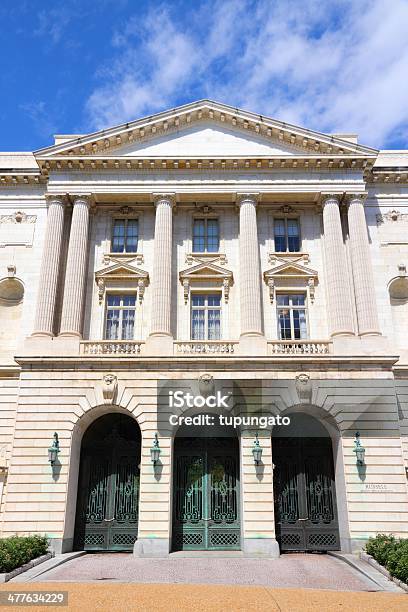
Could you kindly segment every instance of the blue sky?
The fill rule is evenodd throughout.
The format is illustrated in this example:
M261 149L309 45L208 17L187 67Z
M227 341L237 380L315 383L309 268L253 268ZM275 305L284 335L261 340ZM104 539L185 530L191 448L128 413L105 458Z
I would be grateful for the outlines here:
M357 132L361 143L380 148L408 148L408 0L223 0L158 2L138 0L2 0L0 7L1 39L0 102L0 151L33 150L51 144L53 133L86 133L202 98L209 98L324 132Z

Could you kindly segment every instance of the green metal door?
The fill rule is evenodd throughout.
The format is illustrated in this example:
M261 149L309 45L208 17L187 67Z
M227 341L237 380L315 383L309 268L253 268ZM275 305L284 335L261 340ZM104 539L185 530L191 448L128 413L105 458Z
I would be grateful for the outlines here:
M331 440L327 438L288 438L273 438L274 487L276 535L282 551L316 551L339 550L340 546L335 491L335 487Z
M180 438L175 441L175 458L173 524L173 550L240 550L239 485L239 457L237 440L233 438Z
M126 439L119 435L118 431L115 427L103 440L93 440L91 444L85 444L82 448L75 535L75 548L90 551L131 551L137 538L138 525L140 441Z

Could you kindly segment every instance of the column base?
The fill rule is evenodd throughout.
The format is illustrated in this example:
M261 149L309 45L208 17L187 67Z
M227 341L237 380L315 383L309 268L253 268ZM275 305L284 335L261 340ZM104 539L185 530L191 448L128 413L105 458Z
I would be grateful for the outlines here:
M142 538L135 541L133 553L135 557L157 557L161 558L168 557L170 548L170 543L168 539L160 538Z
M385 336L379 335L370 335L368 336L339 337L337 336L332 338L333 344L334 355L376 355L393 354L393 352L390 348L388 340Z
M278 541L274 538L243 538L243 550L245 557L257 558L258 557L265 557L269 558L276 559L280 557L280 551Z
M34 355L38 356L42 355L46 356L51 355L72 355L74 356L79 355L80 341L80 337L70 336L60 336L56 337L42 336L29 336L25 339L23 347L23 354L28 355Z
M263 356L267 355L267 342L266 338L263 334L255 333L249 333L240 335L239 344L239 352L240 356Z
M42 331L36 331L31 334L30 338L51 338L54 336L52 332Z
M34 355L38 356L43 355L73 355L75 356L79 354L79 344L80 338L72 336L60 336L56 337L52 336L32 335L25 339L22 350L24 355Z
M145 350L145 355L156 356L173 356L174 351L173 344L173 336L169 334L161 333L153 333L149 335L146 341Z

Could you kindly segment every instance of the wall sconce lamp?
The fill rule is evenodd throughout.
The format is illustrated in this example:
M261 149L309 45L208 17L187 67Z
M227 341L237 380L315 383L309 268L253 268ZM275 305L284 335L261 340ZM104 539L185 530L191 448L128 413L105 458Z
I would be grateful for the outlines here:
M356 456L356 462L358 466L364 466L365 448L361 445L360 438L360 433L356 432L354 441L355 447L353 450Z
M55 432L53 437L53 441L51 446L48 449L48 460L52 466L54 465L58 457L58 454L60 451L58 434L59 433Z
M253 456L255 465L259 465L259 464L261 460L263 450L261 446L260 445L258 437L258 433L255 434L255 439L252 451Z
M153 446L150 448L151 460L154 466L158 463L160 457L161 451L160 447L159 446L158 435L156 431Z

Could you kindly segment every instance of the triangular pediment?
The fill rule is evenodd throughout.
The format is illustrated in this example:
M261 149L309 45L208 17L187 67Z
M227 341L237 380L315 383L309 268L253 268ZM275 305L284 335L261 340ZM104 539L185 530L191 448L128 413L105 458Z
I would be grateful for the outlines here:
M147 280L149 276L147 272L129 264L125 263L117 263L96 271L95 276L96 280L103 279L105 280L110 279L130 278L134 277L136 279L143 279Z
M207 157L268 156L295 155L299 154L299 148L288 144L281 144L280 141L254 134L250 131L231 126L220 125L215 122L204 121L169 134L163 134L148 139L144 142L132 143L119 148L115 152L116 156L143 158L173 158L196 157L203 158Z
M310 268L302 265L298 263L290 262L285 262L274 267L264 272L264 277L266 281L269 278L286 278L290 277L297 278L318 278L318 272Z
M231 271L216 265L207 263L204 263L197 265L180 272L179 276L181 281L186 280L192 280L196 279L207 280L222 280L227 279L232 280L233 274Z
M247 157L270 157L320 155L333 155L376 156L376 150L353 143L343 139L288 124L266 117L208 100L203 100L108 129L74 138L40 150L35 153L38 160L44 159L70 157L104 157L145 158L149 159L166 158Z

